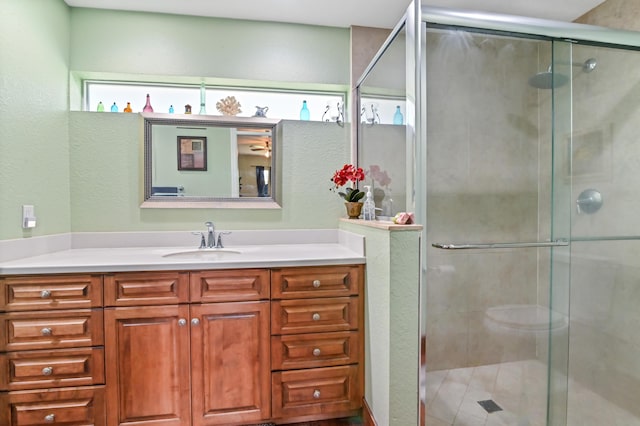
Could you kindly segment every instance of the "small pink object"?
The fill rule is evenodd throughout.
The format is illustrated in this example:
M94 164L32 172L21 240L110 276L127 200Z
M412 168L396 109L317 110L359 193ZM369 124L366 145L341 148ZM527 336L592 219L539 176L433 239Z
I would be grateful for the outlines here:
M393 221L397 224L403 224L401 225L409 224L413 224L414 222L414 214L412 213L405 212L401 212L396 214Z

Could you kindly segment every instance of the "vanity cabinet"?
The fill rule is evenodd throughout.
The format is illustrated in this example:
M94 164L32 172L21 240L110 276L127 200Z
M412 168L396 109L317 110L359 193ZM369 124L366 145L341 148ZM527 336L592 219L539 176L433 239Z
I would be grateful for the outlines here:
M363 265L216 270L129 272L0 277L0 426L62 425L67 426L238 426L272 422L281 424L358 415L363 396Z
M363 265L349 266L309 267L272 269L272 316L271 320L272 382L272 414L275 419L302 420L350 416L358 413L362 403L364 381L363 374L362 326L363 302Z
M48 424L79 425L105 425L104 394L104 343L102 305L103 301L102 275L71 274L67 275L0 277L0 424L4 426L28 426Z
M107 390L108 425L160 425L175 426L234 425L257 423L270 417L269 310L269 269L246 269L245 270L186 272L159 272L115 274L104 279L115 287L108 290L105 310L107 363Z

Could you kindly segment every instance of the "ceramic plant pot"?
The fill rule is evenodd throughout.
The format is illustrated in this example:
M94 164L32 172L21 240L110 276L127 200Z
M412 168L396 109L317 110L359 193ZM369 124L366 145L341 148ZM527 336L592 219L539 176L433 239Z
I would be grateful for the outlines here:
M358 219L361 213L362 208L364 203L360 202L345 202L345 205L348 217L351 219Z

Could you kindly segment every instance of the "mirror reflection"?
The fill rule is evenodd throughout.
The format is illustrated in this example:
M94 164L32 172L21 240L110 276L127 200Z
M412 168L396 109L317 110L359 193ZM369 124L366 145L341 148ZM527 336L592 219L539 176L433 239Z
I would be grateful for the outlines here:
M226 201L275 201L275 170L274 151L276 147L275 129L278 121L264 118L250 118L156 114L145 114L145 161L144 206L152 207L148 203L204 202Z
M365 185L369 185L378 211L377 216L384 219L389 219L399 212L406 210L412 198L412 183L407 181L410 176L406 172L413 169L412 160L412 148L407 149L407 140L413 133L411 128L408 132L406 123L407 113L406 80L407 67L406 56L406 32L402 26L368 73L362 77L357 88L360 117L358 131L358 165L365 170Z

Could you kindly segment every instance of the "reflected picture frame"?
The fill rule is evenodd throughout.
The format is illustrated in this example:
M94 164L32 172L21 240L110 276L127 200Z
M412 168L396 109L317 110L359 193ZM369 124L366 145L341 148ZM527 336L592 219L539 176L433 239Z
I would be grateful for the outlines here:
M207 137L181 136L177 136L177 168L181 171L207 171Z

